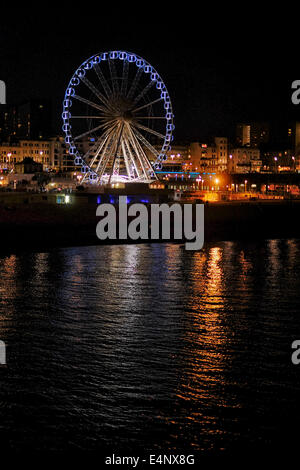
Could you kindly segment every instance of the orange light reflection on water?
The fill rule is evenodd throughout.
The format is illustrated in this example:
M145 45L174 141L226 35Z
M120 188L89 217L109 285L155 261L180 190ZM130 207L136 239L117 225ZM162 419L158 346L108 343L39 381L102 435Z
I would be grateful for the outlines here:
M223 260L225 248L213 247L207 251L194 253L194 264L191 269L190 292L187 308L189 326L186 330L184 339L185 345L183 355L186 361L183 365L181 379L176 394L180 400L197 402L198 407L193 406L193 412L185 417L189 421L198 421L200 415L205 421L205 409L210 402L214 406L227 406L219 392L225 382L224 374L230 363L231 359L227 352L231 342L232 338L222 315L225 303L224 288L225 288ZM233 397L230 406L238 406ZM226 249L230 251L230 244Z

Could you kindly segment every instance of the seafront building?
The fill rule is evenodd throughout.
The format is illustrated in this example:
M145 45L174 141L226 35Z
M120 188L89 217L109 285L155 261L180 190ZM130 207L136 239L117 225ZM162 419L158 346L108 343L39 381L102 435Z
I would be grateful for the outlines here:
M270 133L270 127L268 123L256 122L250 122L246 123L241 123L237 124L236 129L236 143L238 147L243 147L247 146L253 148L258 148L262 145L269 143Z
M20 140L16 143L10 143L6 142L0 143L0 171L9 171L14 170L16 163L20 163L26 158L31 158L34 162L42 164L42 171L48 171L71 172L75 170L73 159L69 154L68 150L63 137L58 136L45 140ZM80 148L84 150L89 145L89 143L79 143Z
M185 178L198 179L202 175L214 175L268 172L300 172L300 122L290 122L287 129L283 126L281 130L284 139L279 141L277 133L269 122L259 122L247 121L236 124L235 136L216 136L211 139L181 143L176 142L167 153L162 170L157 174L163 178ZM16 105L0 105L0 172L10 172L15 170L15 165L21 162L26 158L30 158L35 162L42 165L43 171L48 172L71 173L77 170L62 136L53 133L52 110L51 101L46 99L28 99ZM92 138L86 138L77 142L79 149L84 155L95 143Z
M17 143L12 144L6 143L2 143L0 146L0 170L5 171L3 170L9 171L14 170L16 164L22 162L26 158L30 158L37 163L42 164L43 171L49 171L53 166L53 151L51 141L41 140L21 140Z
M187 163L187 168L189 164L191 170L198 171L201 173L213 173L217 174L226 172L228 163L228 137L215 137L212 142L194 142L190 144L189 159Z
M260 172L262 167L262 161L260 155L260 151L258 148L242 147L235 148L231 148L228 160L228 164L227 169L229 173L243 173Z
M237 140L232 142L225 136L217 136L207 141L178 143L173 145L167 153L161 169L157 173L160 180L167 184L171 183L174 187L185 190L190 189L212 190L228 189L234 175L249 175L269 174L300 173L300 123L291 123L288 128L286 146L274 148L262 146L269 140L268 126L249 124L237 125ZM24 181L30 181L34 174L44 172L53 177L65 178L68 186L71 178L77 185L81 180L81 176L65 143L64 138L60 135L44 138L40 130L44 125L39 126L37 122L37 116L43 116L44 107L42 103L29 103L20 108L17 114L11 109L10 114L6 116L0 140L0 186L17 185ZM86 138L76 142L80 152L84 155L95 143L94 139ZM14 124L15 133L4 141L3 136L8 125L10 118ZM248 186L243 182L250 179L246 176L239 183L242 189ZM58 185L62 186L61 180Z
M293 149L259 151L258 147L240 146L231 146L227 137L215 137L212 142L193 142L189 144L174 145L167 153L167 159L163 162L162 175L168 174L170 177L187 173L195 175L200 174L207 174L220 175L226 173L242 173L266 171L274 172L283 171L300 171L300 137L297 143L299 147L298 152ZM0 142L0 172L9 171L14 171L15 164L21 162L26 158L30 158L37 163L41 164L43 171L51 171L66 173L77 171L74 163L62 136L57 136L46 139L20 139L14 143L6 142ZM90 138L78 142L79 150L85 154L94 143Z

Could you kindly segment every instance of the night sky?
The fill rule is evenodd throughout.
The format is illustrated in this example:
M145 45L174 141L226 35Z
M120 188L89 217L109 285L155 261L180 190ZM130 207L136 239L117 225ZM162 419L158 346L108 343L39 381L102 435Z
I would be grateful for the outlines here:
M199 140L216 135L233 136L236 122L252 120L271 121L278 130L289 119L300 119L300 108L291 104L291 82L300 77L299 63L300 47L296 38L299 27L292 24L290 18L285 19L284 12L279 12L280 21L274 16L265 19L255 10L248 23L247 10L241 12L241 17L234 17L225 11L208 12L191 10L184 12L178 9L162 10L159 3L149 3L136 8L122 9L116 4L110 9L97 8L90 3L86 7L51 10L46 5L38 11L1 9L0 79L7 83L7 103L14 103L31 98L50 98L53 103L53 120L56 130L60 128L61 104L68 81L77 67L87 58L99 52L118 49L132 51L142 56L155 67L163 79L171 96L175 117L175 141Z

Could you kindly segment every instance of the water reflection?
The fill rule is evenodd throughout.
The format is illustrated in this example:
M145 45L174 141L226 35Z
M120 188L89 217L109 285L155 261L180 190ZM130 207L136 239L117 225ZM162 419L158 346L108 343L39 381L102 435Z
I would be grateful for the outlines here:
M300 263L299 256L300 242L296 240L271 240L251 243L227 242L208 245L200 252L187 252L182 245L155 244L73 248L53 250L46 253L26 253L0 258L0 338L9 344L9 374L2 379L0 391L0 436L15 449L24 446L41 449L44 445L56 449L83 447L88 450L99 450L102 446L146 449L215 451L246 443L254 446L257 440L269 442L279 431L280 408L291 418L297 407L297 392L292 369L287 373L288 356L287 347L300 327Z
M201 253L195 253L187 298L188 324L185 331L182 373L181 380L177 390L177 396L180 401L184 400L185 404L179 405L187 409L187 413L184 419L186 426L191 427L198 423L198 435L193 438L192 445L200 445L202 437L204 447L206 438L201 435L205 429L206 435L219 432L219 427L215 419L210 419L205 410L209 407L218 406L227 407L228 403L220 396L220 391L225 382L224 369L229 366L226 351L230 346L230 337L227 329L224 325L222 317L224 306L224 269L223 262L224 250L219 246L215 246ZM196 433L196 428L191 433Z

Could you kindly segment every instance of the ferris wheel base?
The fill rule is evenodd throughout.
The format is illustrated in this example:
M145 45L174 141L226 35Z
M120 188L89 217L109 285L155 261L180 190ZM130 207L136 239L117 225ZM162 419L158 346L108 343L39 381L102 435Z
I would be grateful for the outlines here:
M104 175L100 180L99 178L92 180L87 178L82 180L82 184L85 186L104 186L114 184L127 183L125 184L136 183L151 183L157 180L157 176L151 177L146 178L146 177L135 178L131 178L125 175L112 175L111 177L108 175Z
M151 194L153 192L151 188L152 184L157 181L153 181L147 182L142 181L128 182L120 182L110 183L99 185L83 184L84 190L85 193L102 194L112 194L111 191L116 195L127 195L129 196L134 194L137 195L144 195L149 193L150 190Z

